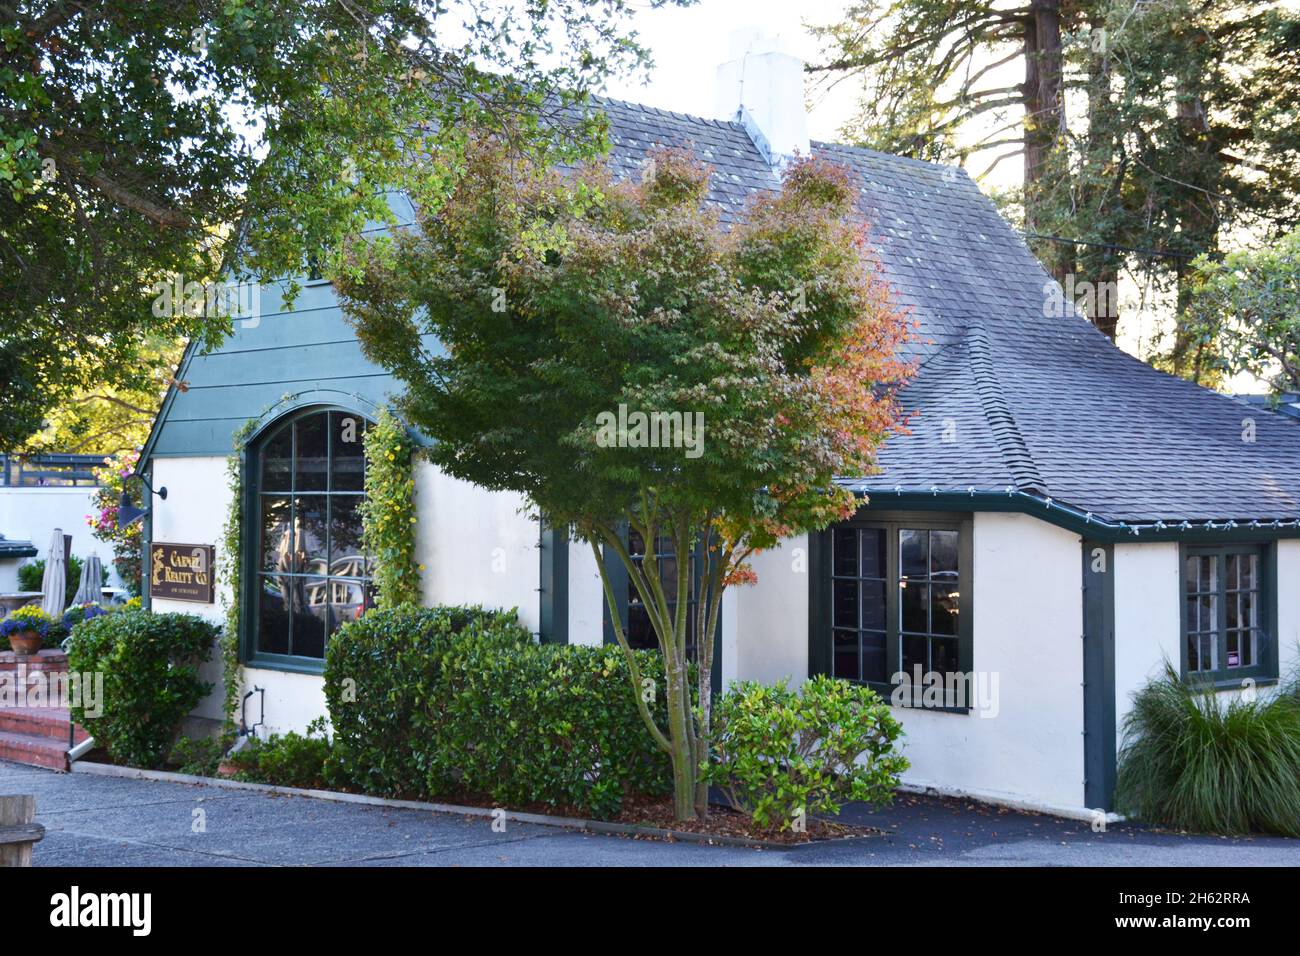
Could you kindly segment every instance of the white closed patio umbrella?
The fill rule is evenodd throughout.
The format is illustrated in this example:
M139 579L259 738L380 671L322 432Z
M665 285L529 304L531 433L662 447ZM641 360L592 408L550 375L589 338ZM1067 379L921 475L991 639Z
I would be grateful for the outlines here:
M76 606L91 603L98 604L103 600L102 581L102 564L96 552L92 552L83 564L78 589L73 602Z
M46 555L42 588L43 594L42 609L57 619L63 615L66 589L66 566L64 550L64 538L62 530L56 528L53 532L50 546Z

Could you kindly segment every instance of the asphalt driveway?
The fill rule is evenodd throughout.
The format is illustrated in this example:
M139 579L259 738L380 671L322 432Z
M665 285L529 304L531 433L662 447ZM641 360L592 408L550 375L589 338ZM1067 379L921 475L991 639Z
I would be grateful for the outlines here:
M0 762L0 793L36 794L38 820L46 826L46 837L34 848L33 863L39 866L495 866L499 865L584 866L990 865L1085 866L1300 866L1300 841L1268 837L1237 839L1188 836L1117 824L1098 834L1086 823L989 807L964 801L902 795L892 807L878 811L850 806L843 817L887 831L879 837L779 850L706 846L597 835L508 821L505 832L494 832L488 819L404 809L392 809L185 784L60 773Z

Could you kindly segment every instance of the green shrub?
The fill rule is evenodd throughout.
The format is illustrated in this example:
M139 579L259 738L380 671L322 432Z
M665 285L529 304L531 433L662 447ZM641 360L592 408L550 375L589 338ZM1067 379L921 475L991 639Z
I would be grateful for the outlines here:
M87 717L82 706L72 707L72 714L118 762L146 768L159 768L170 754L180 722L212 688L198 677L200 665L209 659L218 627L198 616L174 613L154 614L141 610L126 610L86 620L73 630L69 651L69 671L81 674L102 673L104 685L101 716Z
M787 689L784 680L773 686L752 682L737 682L714 704L712 732L713 761L707 771L708 779L728 796L733 805L749 814L758 827L781 830L790 828L797 814L838 814L843 800L888 803L908 762L894 747L903 730L889 708L872 689L819 675L804 683L798 693Z
M305 736L292 731L284 734L273 734L266 740L252 738L243 749L231 754L229 762L235 768L237 780L311 789L327 788L341 784L331 759L331 745L325 731L325 720L318 718L309 725Z
M221 737L213 737L191 738L183 736L176 741L168 761L169 766L174 767L179 773L201 776L215 776L225 752L225 744Z
M45 559L37 559L19 566L18 571L19 589L23 591L42 591L45 563ZM64 608L72 603L80 583L83 562L80 557L74 555L69 558L66 568ZM106 586L108 579L108 569L101 566L101 586Z
M363 791L390 796L427 794L430 750L442 723L438 702L442 694L440 663L454 636L469 627L482 640L508 644L526 644L531 638L512 615L475 608L446 607L424 608L405 605L388 610L371 610L358 620L346 623L329 641L326 658L325 691L337 748L335 759L348 779Z
M535 644L513 615L475 609L406 607L372 612L335 634L327 653L326 690L334 733L335 761L351 782L371 793L437 798L464 794L484 796L504 805L546 805L607 817L618 813L628 792L662 794L669 785L668 760L654 745L637 711L621 651L617 648ZM652 713L664 713L663 678L657 654L646 652L638 663L656 691Z
M1145 685L1134 697L1133 708L1124 721L1124 742L1119 758L1115 805L1120 812L1150 822L1193 831L1226 834L1266 832L1300 837L1300 697L1288 692L1250 701L1236 696L1222 702L1215 693L1187 685L1166 661L1164 676Z

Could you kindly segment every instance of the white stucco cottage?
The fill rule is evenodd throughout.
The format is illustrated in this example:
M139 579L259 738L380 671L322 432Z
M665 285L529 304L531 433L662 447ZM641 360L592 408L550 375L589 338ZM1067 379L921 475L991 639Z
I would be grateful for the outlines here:
M874 243L898 298L920 322L917 375L902 395L914 427L885 445L880 476L844 480L864 497L857 518L819 534L787 541L754 561L759 583L726 593L715 680L802 678L820 671L875 685L888 695L897 672L962 673L976 694L901 709L910 784L1076 813L1110 806L1118 736L1132 693L1170 661L1186 675L1215 681L1228 692L1274 683L1300 660L1300 424L1165 375L1122 352L1060 301L1060 291L963 170L807 139L800 63L781 52L753 52L720 70L718 121L607 100L615 170L632 176L655 144L689 146L714 168L709 201L736 217L750 193L777 187L780 162L795 153L827 156L856 172ZM310 281L291 312L263 313L211 354L188 353L141 458L153 486L169 488L167 500L153 498L147 533L153 541L216 544L229 506L226 466L236 430L255 419L245 463L245 587L241 636L246 686L263 688L267 730L299 729L326 712L320 673L327 636L361 604L367 566L358 553L362 462L341 431L373 418L396 383L364 358L328 284ZM425 602L518 607L522 621L545 641L596 643L613 640L591 552L525 518L513 495L488 492L418 464L418 548ZM634 634L645 631L634 596L623 586L621 611ZM220 607L153 599L155 609L220 615ZM275 560L288 549L308 555L294 570ZM218 718L219 690L199 711Z

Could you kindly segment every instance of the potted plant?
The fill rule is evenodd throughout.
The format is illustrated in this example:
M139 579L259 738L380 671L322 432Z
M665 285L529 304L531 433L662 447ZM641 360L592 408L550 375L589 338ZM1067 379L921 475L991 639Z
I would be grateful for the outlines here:
M0 622L0 636L7 637L13 651L17 654L32 655L38 652L51 628L55 623L53 618L36 605L29 605L13 611Z

